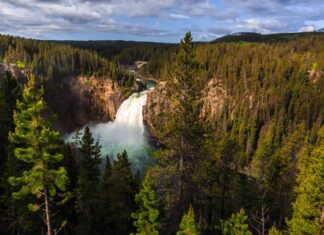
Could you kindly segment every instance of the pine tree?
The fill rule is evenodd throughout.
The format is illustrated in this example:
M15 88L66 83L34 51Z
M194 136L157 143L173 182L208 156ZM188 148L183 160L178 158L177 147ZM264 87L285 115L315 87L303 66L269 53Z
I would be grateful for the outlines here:
M237 214L233 214L228 220L221 223L221 225L222 233L225 235L252 235L252 233L248 230L247 217L245 214L245 212L242 208Z
M3 179L4 174L5 170L5 164L7 160L10 149L9 144L8 136L9 132L14 130L13 112L16 107L16 100L20 97L21 93L20 88L16 79L12 78L11 74L7 71L3 79L0 83L0 108L1 112L0 119L0 174L0 180L2 181L0 185L0 195L3 195L3 191L5 187L2 187L3 181L7 182L7 179Z
M35 213L25 209L25 204L30 202L27 197L25 200L14 200L12 197L12 193L20 188L9 187L8 178L14 175L21 175L27 164L27 163L21 161L14 156L14 145L9 142L9 133L14 131L15 125L13 118L13 113L16 108L17 100L21 98L21 88L16 79L8 72L6 72L5 76L0 82L0 110L2 110L0 117L0 185L0 211L6 211L8 219L0 221L0 227L5 227L9 229L4 232L9 233L18 234L23 233L30 229L29 224L38 223L38 217L35 221Z
M297 196L296 200L293 204L293 212L292 219L288 223L289 232L292 234L322 234L324 230L323 226L324 204L323 200L324 196L324 144L323 146L324 138L324 127L322 127L318 134L318 144L314 147L306 146L300 155L298 160L299 168L299 172L297 178L298 185L295 189Z
M269 235L281 235L284 234L280 231L274 226L269 230Z
M159 224L157 221L159 214L157 207L157 201L154 190L151 187L151 181L150 183L151 177L149 170L142 184L142 187L139 193L135 197L135 201L140 209L136 213L132 213L132 218L135 220L134 225L137 229L137 232L134 234L143 235L157 235L159 234L157 230Z
M132 230L132 223L131 214L135 209L135 204L134 200L136 192L136 184L130 169L131 163L129 162L127 152L124 150L122 154L117 154L117 158L114 162L112 168L111 182L110 193L110 201L112 202L110 208L111 221L110 228L110 232L113 234L117 234L124 235L129 234Z
M19 95L20 91L17 81L14 78L13 79L8 71L0 82L0 110L2 110L0 117L0 127L1 125L0 132L0 179L3 180L3 175L5 168L5 163L7 158L8 152L8 147L9 143L8 136L9 132L14 129L13 113L16 106L16 101ZM4 189L2 189L1 181L0 191L0 195L2 195ZM7 181L7 179L4 180Z
M172 190L164 190L169 195L165 195L166 200L165 202L168 215L173 222L171 230L175 230L183 214L189 207L192 202L194 190L194 186L192 182L192 176L195 164L202 151L202 143L203 129L200 120L199 111L200 99L199 99L202 86L202 82L197 76L198 64L195 58L194 49L191 33L189 31L181 41L173 70L172 76L168 81L167 91L170 95L169 100L173 107L172 112L165 114L166 117L162 125L160 133L160 138L166 147L163 151L159 151L156 155L162 166L159 170L162 179L165 186Z
M106 156L105 165L105 166L100 186L99 195L99 206L97 210L96 216L96 220L101 222L96 225L96 230L92 232L98 234L106 234L110 229L110 225L111 227L112 220L111 216L106 216L111 214L112 212L111 208L111 204L115 202L111 201L112 187L112 166L111 164L108 156Z
M80 213L79 224L77 229L79 234L89 234L94 229L95 225L95 212L97 208L98 204L98 188L100 181L100 170L99 170L101 146L100 146L98 141L95 141L90 130L88 126L84 130L83 136L80 142L80 154L79 173L76 192L77 192L77 207Z
M14 113L15 131L10 134L10 141L17 146L15 149L15 156L22 161L28 163L30 169L26 169L20 177L9 177L9 182L14 186L20 185L21 187L19 191L13 193L13 199L21 199L31 194L42 200L42 204L30 203L28 206L30 210L35 211L41 210L45 205L45 220L47 228L47 234L51 235L53 231L51 221L52 214L50 206L51 202L57 194L58 191L65 191L68 180L66 170L62 167L54 167L63 159L63 155L59 152L62 142L58 132L51 130L49 125L42 116L45 109L45 105L43 99L43 89L38 89L36 83L34 76L30 75L28 79L28 83L24 88L21 102L17 100L17 109Z
M194 210L190 205L190 207L187 213L183 215L180 225L179 224L180 231L177 232L177 235L198 235L199 233L198 227L195 222L195 217Z
M220 216L222 220L224 217L225 212L226 194L228 190L230 187L230 171L237 168L239 164L238 165L239 153L239 147L237 143L232 139L224 137L217 145L214 153L217 161L220 168L220 173L221 186L220 184L221 192L221 207Z

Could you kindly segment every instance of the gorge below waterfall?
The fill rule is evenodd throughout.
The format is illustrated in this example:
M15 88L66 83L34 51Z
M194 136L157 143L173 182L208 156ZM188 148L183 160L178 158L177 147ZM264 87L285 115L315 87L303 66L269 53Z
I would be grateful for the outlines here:
M142 170L150 161L150 153L152 149L147 137L143 120L143 107L146 103L148 90L137 93L134 93L122 103L117 112L115 120L105 123L89 123L88 125L95 139L99 139L100 145L102 146L101 151L102 158L103 157L109 156L110 160L114 160L117 154L126 150L128 154L129 159L132 164L132 169L135 170L137 169ZM73 132L66 137L67 142L72 142L76 132ZM82 133L84 126L80 132Z

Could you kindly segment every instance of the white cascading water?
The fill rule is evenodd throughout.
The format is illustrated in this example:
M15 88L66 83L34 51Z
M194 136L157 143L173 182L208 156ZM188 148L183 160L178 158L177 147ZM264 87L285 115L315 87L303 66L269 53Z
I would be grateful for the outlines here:
M90 124L88 125L95 139L100 139L100 143L102 147L102 157L109 155L110 159L114 159L118 153L120 153L124 150L126 150L133 167L139 169L143 167L149 160L148 154L150 147L145 136L145 130L143 120L143 115L142 111L147 99L147 91L133 94L121 104L117 112L115 121L106 123ZM67 138L71 140L73 133Z

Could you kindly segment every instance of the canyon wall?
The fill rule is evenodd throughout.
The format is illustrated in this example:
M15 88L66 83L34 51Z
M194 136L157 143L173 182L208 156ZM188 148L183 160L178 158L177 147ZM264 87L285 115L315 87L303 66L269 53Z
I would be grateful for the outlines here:
M156 133L160 126L160 125L163 120L163 115L167 112L172 109L172 103L170 100L171 95L166 88L167 82L163 81L158 83L154 89L149 91L147 98L147 102L143 109L143 114L144 120L151 133L151 135L156 136ZM219 79L214 78L214 79L209 80L205 88L202 92L202 99L201 116L206 120L210 120L214 118L217 118L224 106L224 105L229 98L228 94L226 90Z
M57 119L55 123L55 128L64 133L72 131L76 128L82 127L89 122L106 122L114 119L116 115L118 108L126 97L125 92L109 78L87 77L80 76L78 77L65 79L65 81L57 85L50 83L45 83L45 99L51 110L51 111L57 115Z

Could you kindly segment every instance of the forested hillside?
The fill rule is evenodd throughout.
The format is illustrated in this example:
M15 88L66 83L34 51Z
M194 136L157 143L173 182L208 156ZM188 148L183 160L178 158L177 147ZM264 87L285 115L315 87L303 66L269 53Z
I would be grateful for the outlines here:
M175 234L179 235L214 234L315 234L322 234L324 227L324 125L324 35L313 34L282 41L252 42L192 43L192 35L188 32L178 45L143 45L121 49L124 45L109 45L106 51L99 52L105 44L101 42L64 42L60 43L30 40L8 36L0 36L0 61L7 66L11 64L21 72L22 79L8 72L0 75L0 137L0 234ZM90 94L103 87L94 77L98 77L116 82L120 87L132 88L135 80L127 71L118 67L118 62L141 58L149 60L146 73L153 74L157 82L155 89L149 91L144 109L144 121L160 145L152 155L154 164L147 166L147 171L133 174L126 150L114 157L101 155L100 141L95 138L87 126L83 133L77 133L72 143L66 144L53 128L51 114L55 108L47 106L44 97L50 100L58 96L67 97L69 93L63 95L57 91L66 79L80 75L87 77L79 89L90 89Z
M260 234L262 215L265 227L269 228L273 225L281 229L286 229L286 220L296 211L308 210L290 206L298 194L294 190L299 170L303 170L302 160L305 149L323 146L323 140L320 136L323 130L324 100L324 43L324 36L314 35L284 42L262 43L222 43L194 46L195 59L191 63L196 69L194 83L174 85L178 67L177 65L178 57L168 63L161 75L161 79L166 81L162 88L158 87L148 99L148 108L163 107L156 112L148 113L148 120L160 140L167 145L166 152L162 154L162 162L167 161L157 172L157 180L170 171L169 158L175 155L174 151L183 152L178 146L179 140L170 143L171 136L175 135L177 129L172 129L174 117L179 117L173 111L179 105L177 95L178 89L183 92L184 87L198 87L204 91L196 97L197 108L202 107L205 129L190 137L188 146L196 146L199 150L194 150L193 157L187 160L190 167L185 173L184 188L188 187L186 196L188 201L194 200L201 226L207 230L212 229L209 224L214 224L243 207L250 216L249 222L253 233ZM170 198L173 191L167 191L163 196L167 205L173 202ZM183 119L174 121L178 123L191 121L188 113ZM199 129L195 125L196 116L187 128ZM174 161L173 166L177 169L179 162ZM318 179L323 186L323 175ZM319 219L321 207L317 207ZM177 214L177 208L172 208L173 212ZM196 91L187 91L192 95ZM321 152L321 164L324 156ZM190 205L187 201L186 209ZM179 130L187 129L183 127Z
M217 43L220 42L282 42L300 38L302 37L314 35L315 36L324 34L320 31L317 32L310 32L290 33L284 33L268 34L264 34L248 32L241 32L223 36L212 41Z
M32 72L37 76L45 80L49 80L61 82L61 81L70 76L84 75L89 76L93 75L98 76L105 76L117 81L123 81L124 84L130 76L128 72L117 67L115 63L101 57L96 53L92 51L75 48L71 46L53 42L28 39L10 36L0 35L0 61L1 61L7 64L11 64L21 69L26 69Z

